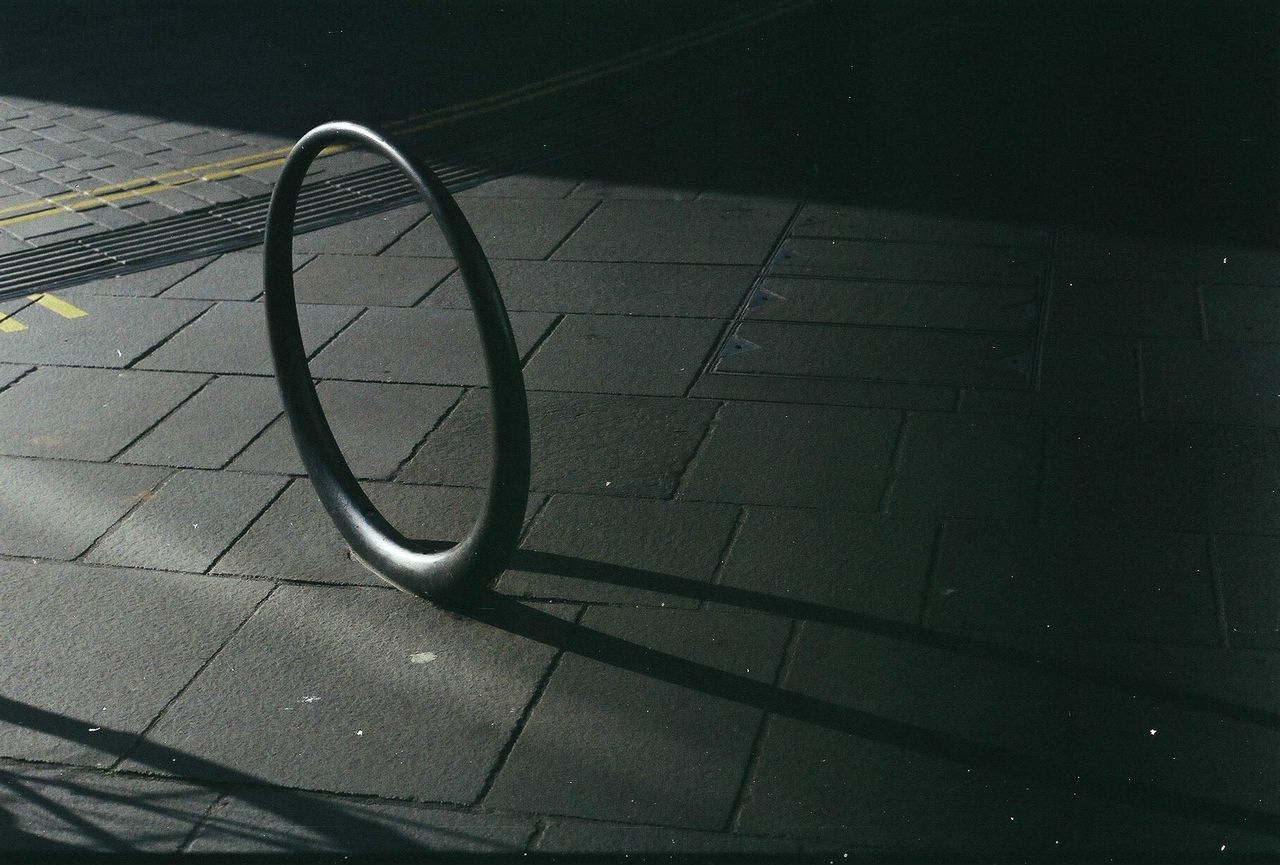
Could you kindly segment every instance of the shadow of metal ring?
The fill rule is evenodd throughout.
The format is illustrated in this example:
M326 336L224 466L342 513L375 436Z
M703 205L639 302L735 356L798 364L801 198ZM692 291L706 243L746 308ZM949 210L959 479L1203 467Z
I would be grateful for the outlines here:
M354 123L336 122L320 125L303 136L290 152L271 198L265 235L264 276L268 335L280 393L296 444L316 492L356 558L388 582L405 591L437 601L465 601L468 594L485 588L504 568L517 545L528 497L530 465L528 411L520 360L505 307L485 255L454 199L430 170L416 163L378 133ZM409 539L392 526L369 500L354 476L336 442L316 393L300 332L294 290L292 260L293 227L299 191L309 166L325 146L353 141L382 154L415 183L450 245L471 300L488 375L492 425L492 467L485 505L464 539L453 545Z

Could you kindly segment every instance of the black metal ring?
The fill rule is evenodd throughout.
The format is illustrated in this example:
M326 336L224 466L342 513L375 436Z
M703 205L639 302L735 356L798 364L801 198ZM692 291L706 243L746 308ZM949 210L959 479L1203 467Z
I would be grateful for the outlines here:
M267 327L279 390L300 454L319 497L355 555L380 576L400 589L435 600L455 600L489 584L505 567L516 546L528 498L530 464L528 410L519 357L507 313L485 255L454 199L431 171L413 161L377 132L349 122L334 122L320 125L303 136L290 152L271 198L265 235L264 274ZM451 546L405 538L374 507L356 480L336 442L316 394L300 332L294 290L292 262L293 226L299 191L310 164L326 145L353 140L380 153L397 166L419 189L449 243L470 296L480 336L490 387L493 462L487 497L482 511L463 540Z

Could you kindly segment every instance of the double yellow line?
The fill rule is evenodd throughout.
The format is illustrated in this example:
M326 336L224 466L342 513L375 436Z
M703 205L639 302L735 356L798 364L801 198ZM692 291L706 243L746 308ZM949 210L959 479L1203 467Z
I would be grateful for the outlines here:
M484 115L557 92L579 86L712 41L814 4L818 0L793 0L695 30L650 46L499 93L387 123L388 131L400 135L412 134L461 120ZM85 190L72 191L0 209L0 227L41 219L63 213L90 210L116 202L176 188L196 182L215 181L266 169L283 164L291 146L281 147ZM329 156L349 149L341 144L323 150L320 156Z

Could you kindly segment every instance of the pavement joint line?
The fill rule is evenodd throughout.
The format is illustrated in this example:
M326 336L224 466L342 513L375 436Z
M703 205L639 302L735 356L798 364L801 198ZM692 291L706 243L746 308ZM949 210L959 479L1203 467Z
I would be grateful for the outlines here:
M1145 383L1146 376L1145 371L1143 344L1145 340L1141 337L1134 340L1135 345L1134 350L1136 376L1138 419L1140 423L1148 420L1147 401Z
M720 586L723 570L739 538L748 516L748 507L744 505L738 505L733 524L720 550L714 567L708 578L708 585L713 586ZM699 598L695 608L700 611L706 610L706 598Z
M762 708L761 716L754 735L746 764L743 769L743 774L722 831L732 833L740 821L742 812L749 798L749 792L763 748L766 730L773 714ZM787 636L784 641L771 684L776 691L783 691L783 683L794 659L798 637L803 624L793 617L789 620Z
M1043 367L1045 351L1049 333L1049 324L1054 283L1057 276L1056 264L1058 255L1059 232L1056 228L1046 242L1042 244L1041 253L1045 258L1039 286L1040 304L1038 313L1033 363L1027 389L1032 392L1040 392L1043 379Z
M612 58L509 90L388 123L386 128L394 134L407 135L490 113L588 83L715 40L815 4L818 0L800 0L778 5L764 12L754 12ZM43 199L36 203L54 206L5 218L1 216L8 210L26 210L26 205L0 208L0 227L48 217L67 211L75 212L100 207L107 203L175 188L193 182L223 179L282 165L292 145L230 159L133 179L87 191L74 191ZM348 150L351 146L338 144L325 149L320 155L329 156Z
M912 411L901 411L888 463L888 475L878 500L880 513L888 513L891 500L896 487L903 459L903 443L905 438L906 430Z
M675 501L680 498L680 493L686 479L689 469L704 451L717 428L718 423L729 401L718 401L716 408L699 441L687 460L680 470L670 492L660 498L665 501Z
M440 428L474 389L474 387L463 386L455 399L445 410L436 421L410 450L409 454L384 478L390 482L399 483L399 476L406 466L414 459L430 438L433 433Z
M207 379L190 394L144 430L131 439L108 458L105 462L114 462L130 448L166 420L194 399L217 377L212 374L207 374Z
M210 312L219 302L213 301L196 301L208 303L206 308L197 313L184 323L178 327L172 332L149 347L123 368L132 370L138 368L138 364L153 354Z
M542 256L541 261L550 261L556 252L558 252L577 232L596 210L598 210L603 204L603 198L593 203L588 209L548 252Z
M536 685L533 692L516 721L510 735L495 760L472 806L481 806L496 782L529 719L540 701L551 679L572 643L586 611L586 606L579 604L563 642L556 650Z
M927 629L930 606L930 599L936 582L938 570L941 558L943 536L948 518L937 518L932 535L929 561L926 568L918 606L916 625L922 629Z
M198 668L188 680L157 713L145 727L136 734L133 744L126 750L108 767L108 771L116 771L133 755L144 742L147 735L163 718L168 711L235 638L260 609L273 597L278 589L278 585L274 584L252 608L240 623L230 632L226 638Z
M266 512L285 492L291 486L292 481L283 478L277 490L264 505L259 508L256 512L235 535L213 558L201 573L205 575L214 575L213 571L221 559L225 557L239 540L246 535L257 522Z
M1209 533L1206 540L1209 568L1209 575L1215 610L1215 619L1218 629L1219 647L1225 650L1231 650L1230 628L1226 612L1225 596L1223 591L1221 567L1217 541L1217 533Z
M228 799L230 794L224 790L220 790L194 823L179 844L176 853L185 854L201 833L217 809Z
M100 534L83 550L69 561L88 566L95 566L94 563L86 561L86 557L92 554L103 540L158 494L182 469L172 467L159 467L169 471L147 491L136 497L136 499L123 514ZM93 464L103 464L96 461L81 461Z

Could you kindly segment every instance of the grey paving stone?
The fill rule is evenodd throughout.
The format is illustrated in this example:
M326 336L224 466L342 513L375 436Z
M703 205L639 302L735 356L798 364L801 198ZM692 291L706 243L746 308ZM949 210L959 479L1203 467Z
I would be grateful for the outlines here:
M0 634L6 664L0 675L6 702L0 716L0 754L26 760L106 766L124 754L148 725L250 613L269 588L263 583L25 561L0 562L6 585L5 625Z
M1035 340L1033 336L949 332L783 322L747 321L737 327L733 336L746 342L748 350L723 353L715 366L719 372L892 380L938 385L1025 388L1029 383Z
M876 511L890 472L890 459L901 416L892 410L760 403L729 403L685 474L679 494L680 499Z
M1280 797L1280 780L1275 755L1280 738L1274 724L1249 723L1239 710L1255 709L1274 719L1277 707L1274 683L1279 672L1274 654L1199 650L1195 653L1154 650L1143 653L1112 653L1111 672L1207 696L1227 704L1223 709L1195 705L1176 698L1154 696L1122 686L1085 683L1076 714L1080 740L1090 745L1079 750L1077 771L1095 784L1150 800L1138 785L1149 785L1174 794L1208 799L1229 807L1274 813Z
M558 199L564 197L577 185L577 181L558 177L517 174L488 181L472 188L457 193L457 198L484 197L515 198L545 198Z
M497 583L498 590L510 594L588 602L695 607L697 590L669 591L661 583L672 576L682 581L710 583L737 516L737 509L731 506L557 494L547 503L521 545L521 549Z
M961 409L966 412L1037 415L1063 415L1108 418L1137 418L1139 414L1138 348L1135 340L1117 337L1071 334L1048 334L1041 345L1039 386L1033 390L987 389L966 389L961 396Z
M1273 578L1280 570L1280 539L1245 535L1221 535L1214 538L1214 557L1218 572L1228 639L1230 646L1273 650L1280 647L1280 587Z
M532 389L682 396L700 370L703 362L725 325L724 321L708 319L570 315L564 318L526 364L525 386Z
M208 154L235 146L236 142L226 136L211 132L204 132L169 140L169 145L174 149L183 153L195 155Z
M220 373L274 375L267 339L264 307L258 303L223 301L215 304L202 316L139 363L142 368L192 370ZM358 307L320 305L299 305L298 316L305 347L311 352L331 338L358 314ZM167 301L171 303L197 303L193 301Z
M690 397L715 399L897 408L917 410L950 411L956 408L959 391L953 387L902 382L850 379L837 380L776 375L718 373L713 371L701 376L689 392Z
M533 819L451 811L375 800L342 798L282 790L236 794L218 803L185 851L194 854L262 854L297 855L300 851L362 854L385 853L520 853L534 830Z
M23 321L28 329L16 334L7 334L0 342L0 361L65 364L106 367L125 367L208 308L206 303L145 298L97 296L70 290L58 293L57 299L67 302L85 312L86 316L68 319L42 307L32 307L25 311Z
M1280 453L1270 430L1216 427L1205 425L1056 419L1053 426L1046 463L1043 515L1045 521L1127 525L1201 532L1222 531L1275 535L1280 532Z
M385 586L384 581L350 558L348 548L306 479L297 479L285 491L213 567L215 573L250 575L304 581ZM384 516L408 536L427 540L456 541L463 537L483 505L483 491L475 489L378 483L363 484L363 488ZM528 507L527 519L543 500L540 495L532 495Z
M172 705L124 766L137 769L168 761L161 771L217 781L231 774L249 774L271 784L326 791L460 803L474 802L553 655L552 647L443 612L397 591L348 587L286 586L279 588ZM568 637L568 622L556 640Z
M1054 332L1064 332L1126 336L1198 338L1201 334L1201 314L1196 288L1187 284L1157 281L1106 281L1060 278L1055 281L1049 313L1049 329Z
M317 392L332 429L352 471L360 478L387 478L412 454L413 450L461 395L460 389L410 385L325 381L318 385ZM232 462L230 469L281 474L306 474L286 418L281 417Z
M0 453L105 462L175 408L207 380L203 375L56 367L42 367L0 395Z
M1144 405L1149 418L1280 426L1280 357L1271 345L1256 343L1207 342L1184 340L1144 340L1142 344Z
M485 805L592 818L716 830L728 822L761 716L759 708L701 691L695 681L683 686L666 679L681 675L687 663L768 687L777 671L787 631L786 620L745 613L675 610L593 608L583 617L583 626L555 671L485 800ZM606 656L624 651L612 648L616 639L633 645L623 666L591 657L593 643L603 645ZM647 675L626 667L643 663Z
M957 285L946 283L907 283L771 277L765 280L749 302L746 314L749 319L777 320L1026 333L1035 325L1038 314L1038 292L1031 287Z
M784 227L794 207L790 202L758 200L684 202L611 200L603 202L553 256L558 259L606 261L639 261L711 264L761 264Z
M410 259L386 257L321 255L306 264L295 276L295 292L298 303L339 303L388 307L412 306L456 268L452 259Z
M68 229L92 225L91 221L84 215L73 211L60 211L34 219L7 225L6 230L20 239L32 239L60 233ZM35 194L43 194L33 189L29 189Z
M168 480L124 520L107 533L86 555L85 562L197 573L204 572L272 500L284 485L284 479L237 473L182 470Z
M116 229L134 226L140 224L141 220L134 216L130 212L116 207L104 206L88 210L86 214L94 224L107 229Z
M8 518L5 532L0 537L0 555L71 559L80 554L154 488L168 472L162 469L7 457L0 457L1 500Z
M165 298L189 298L215 300L251 300L263 293L262 258L261 250L225 253L175 284L165 292ZM295 270L311 260L311 255L294 255L293 259Z
M318 354L311 366L312 374L321 378L355 379L373 381L455 385L479 385L487 382L475 319L470 311L372 308L357 322ZM553 315L537 313L511 313L510 318L518 348L524 357L555 322Z
M862 239L885 241L903 241L1005 245L1031 245L1046 241L1047 233L1043 228L976 220L964 220L934 215L842 206L808 204L802 210L793 229L793 235L799 237Z
M898 465L886 501L891 513L968 517L998 517L1030 521L1037 516L1044 422L1036 418L996 417L915 412L908 417L899 449Z
M459 205L487 256L492 258L525 259L541 259L547 257L574 228L591 209L592 202L555 200L534 198L528 199L474 197L459 200ZM427 219L409 231L386 250L384 254L395 256L427 256L452 258L452 252L434 219Z
M213 469L222 467L250 442L265 426L281 413L280 397L274 379L242 376L218 376L194 396L144 435L117 458L118 462Z
M646 397L535 392L529 394L533 488L549 492L578 492L627 496L668 497L715 413L714 403ZM488 393L476 390L469 393L403 469L398 479L410 482L476 486L487 486L490 470Z
M748 833L819 837L881 851L980 849L994 851L1040 850L1063 803L1058 797L1023 778L1002 775L969 756L976 745L1002 748L1011 764L1024 754L1034 761L1065 762L1068 723L1066 682L1033 670L931 646L811 623L803 624L784 683L785 690L832 707L813 724L783 714L771 716L736 828Z
M1280 342L1280 288L1273 286L1209 285L1200 288L1208 338L1216 340Z
M760 507L750 507L719 575L718 585L763 595L759 602L767 607L770 597L784 603L790 601L909 622L918 622L936 531L931 521L897 519L875 514L858 514ZM728 595L723 602L733 604L734 598Z
M508 309L552 312L645 315L676 315L692 317L726 318L733 315L755 276L755 268L734 266L553 261L493 261L493 272ZM426 307L471 308L460 274L453 274L419 304Z
M1216 245L1197 245L1167 241L1132 238L1084 232L1060 232L1055 251L1056 271L1066 278L1089 277L1120 279L1177 281L1199 283L1235 283L1269 285L1280 285L1280 258L1275 253L1258 250L1245 250Z
M767 854L799 853L805 849L800 842L774 838L766 838L723 832L709 832L654 826L646 826L566 819L556 819L549 823L539 838L535 851L539 853L639 855L667 855L716 854L723 856L735 854L761 856Z
M110 853L119 854L126 851L175 854L217 797L217 792L179 782L83 770L14 763L0 766L0 807L6 815L0 830L0 845L9 854L63 851Z
M1044 263L1038 248L1011 249L1003 247L806 239L786 240L772 263L771 274L778 276L823 276L870 280L913 280L982 284L1036 285L1040 279Z
M297 235L292 242L294 252L372 255L381 252L411 227L426 217L427 211L424 205L413 205L318 230Z
M1107 527L1023 526L1006 522L947 521L943 531L927 609L926 625L984 638L999 637L1050 648L1078 640L1211 646L1219 639L1206 536Z

